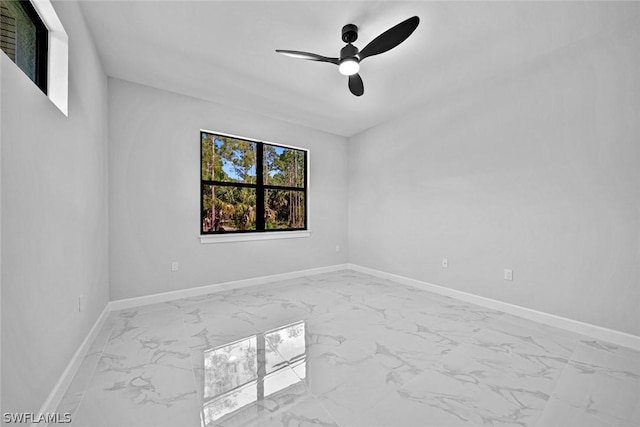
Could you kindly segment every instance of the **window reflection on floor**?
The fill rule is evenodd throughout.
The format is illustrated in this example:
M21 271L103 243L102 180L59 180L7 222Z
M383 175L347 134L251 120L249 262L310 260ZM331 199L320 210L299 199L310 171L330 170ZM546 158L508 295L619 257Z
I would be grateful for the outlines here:
M297 387L305 388L303 382L307 376L305 326L305 322L301 321L204 351L204 398L202 419L205 426L211 426L232 418L237 422L246 422L259 416L263 410L273 410L265 400L280 394L285 394Z

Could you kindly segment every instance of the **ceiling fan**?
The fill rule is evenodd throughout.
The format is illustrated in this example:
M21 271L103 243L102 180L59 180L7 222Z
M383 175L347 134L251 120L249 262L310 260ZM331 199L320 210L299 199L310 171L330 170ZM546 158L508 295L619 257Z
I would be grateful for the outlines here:
M356 41L358 37L358 27L353 24L345 25L342 29L342 40L347 44L341 49L340 57L327 57L317 54L299 51L277 49L276 52L285 55L297 58L315 61L332 63L338 65L340 73L349 77L348 86L351 92L357 96L361 96L364 92L364 88L362 79L358 73L361 61L368 57L380 54L390 50L399 45L411 35L417 27L419 23L419 17L413 16L386 31L374 39L360 51L352 43Z

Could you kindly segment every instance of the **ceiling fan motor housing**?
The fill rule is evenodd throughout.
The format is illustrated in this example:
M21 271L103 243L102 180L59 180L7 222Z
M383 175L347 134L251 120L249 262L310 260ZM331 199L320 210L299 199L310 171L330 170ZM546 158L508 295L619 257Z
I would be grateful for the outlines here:
M358 28L356 25L352 24L346 24L342 29L342 40L346 43L352 43L356 41L358 37Z
M349 43L341 49L340 58L340 60L344 60L345 58L349 58L356 57L359 51L358 48Z

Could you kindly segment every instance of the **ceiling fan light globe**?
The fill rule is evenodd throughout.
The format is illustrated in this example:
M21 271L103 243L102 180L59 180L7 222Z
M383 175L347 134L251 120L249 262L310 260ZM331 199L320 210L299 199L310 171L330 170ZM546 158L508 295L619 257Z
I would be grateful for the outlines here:
M359 72L359 61L355 58L346 58L340 62L339 67L339 72L344 75L348 76L356 74Z

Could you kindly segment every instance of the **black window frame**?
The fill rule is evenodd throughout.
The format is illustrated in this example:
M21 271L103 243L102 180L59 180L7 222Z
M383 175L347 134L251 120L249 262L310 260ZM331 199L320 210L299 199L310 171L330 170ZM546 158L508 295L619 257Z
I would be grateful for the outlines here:
M40 17L30 0L19 0L18 2L35 27L36 31L35 49L36 53L35 62L35 80L32 80L40 89L44 94L47 94L48 88L48 81L47 77L48 67L48 39L49 31Z
M200 235L228 235L235 234L284 232L299 231L308 231L308 167L309 149L284 145L225 133L206 130L201 129L199 134L200 158ZM203 155L202 142L205 134L230 138L256 144L256 183L231 182L214 180L204 180L202 166ZM204 232L204 191L205 185L236 187L255 188L256 192L256 230L211 231ZM300 151L304 153L304 174L303 187L295 187L264 184L264 149L265 145L287 149ZM265 191L270 190L297 191L302 193L304 198L304 227L298 228L289 228L267 229L265 221Z

